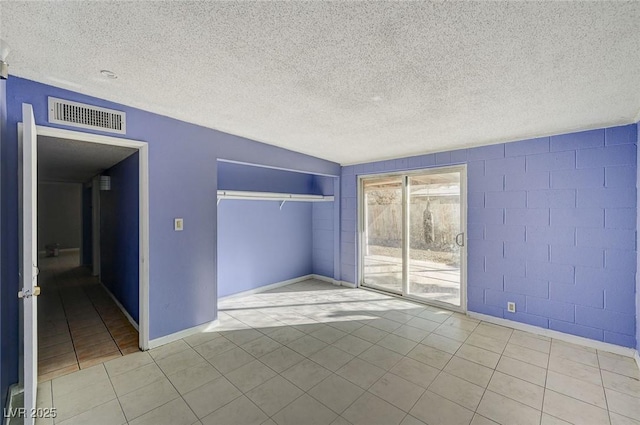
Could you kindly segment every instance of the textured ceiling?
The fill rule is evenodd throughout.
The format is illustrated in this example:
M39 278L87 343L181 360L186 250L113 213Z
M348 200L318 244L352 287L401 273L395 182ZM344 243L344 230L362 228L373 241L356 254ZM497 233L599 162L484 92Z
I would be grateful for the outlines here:
M640 2L628 2L258 2L0 2L0 34L13 48L8 60L12 74L82 92L346 164L624 123L636 121L640 110ZM118 80L108 80L98 72L104 68L118 73Z
M88 181L94 176L111 167L136 152L136 149L63 139L39 136L38 141L38 180L42 182L68 182L83 183Z

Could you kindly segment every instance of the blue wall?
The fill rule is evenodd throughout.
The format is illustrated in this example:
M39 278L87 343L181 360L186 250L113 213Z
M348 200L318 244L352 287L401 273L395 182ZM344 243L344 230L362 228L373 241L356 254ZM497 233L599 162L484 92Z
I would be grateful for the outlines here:
M333 177L314 175L312 182L312 193L315 193L325 195L334 195L336 183L340 180Z
M249 230L243 230L243 223L234 221L233 215L226 216L224 222L219 218L218 225L220 229L233 228L240 238L237 242L229 235L227 239L218 238L218 265L219 295L224 296L260 287L269 284L313 273L333 278L334 274L334 214L336 206L335 202L318 202L310 204L308 210L292 206L296 203L286 203L282 214L274 216L266 221L260 214L247 212L243 220L250 222L249 226L278 223L277 231L287 235L292 231L301 232L300 224L302 220L309 220L310 237L300 259L305 265L307 261L304 256L308 250L311 254L310 268L298 267L291 263L294 258L286 256L264 265L266 272L262 275L254 275L250 272L239 278L233 268L240 262L250 263L253 257L236 257L236 245L245 246L255 244L255 249L245 251L256 255L255 264L262 264L261 252L279 247L288 250L280 241L276 242L264 237L264 232L258 232L254 238ZM337 178L333 177L285 171L234 163L218 162L218 189L325 195L333 195ZM263 201L264 206L257 202L246 203L240 202L237 207L253 208L259 210L269 207L268 211L272 211L273 201ZM289 227L279 219L295 210L297 214L291 217ZM219 206L219 211L224 211L225 205L228 201L224 199ZM311 218L299 215L304 211L308 212ZM288 276L278 281L275 276Z
M47 95L127 112L127 138L149 142L150 256L148 260L150 269L150 337L153 339L214 320L217 316L216 260L217 218L216 198L217 182L217 159L223 159L316 174L339 176L340 168L338 164L140 110L12 76L7 85L8 121L8 139L2 143L2 249L7 253L7 259L2 265L3 285L11 294L17 291L18 248L17 185L15 178L7 179L17 173L17 122L21 121L21 103L33 104L36 121L40 126L65 127L47 123ZM17 300L11 300L12 308L10 323L13 333L17 332ZM174 217L184 217L185 231L173 232ZM14 358L12 370L17 369L17 354Z
M139 317L139 154L137 152L109 169L102 174L111 176L111 191L100 191L100 276L102 282L120 302L137 324Z
M17 365L18 361L18 333L17 316L18 306L16 297L11 297L15 288L17 292L17 283L11 284L8 278L9 274L6 265L10 263L10 258L5 240L7 237L3 230L7 228L4 200L0 214L0 224L2 232L2 241L0 245L0 364L0 408L5 406L8 389L9 385L18 381ZM6 89L6 81L0 79L0 155L5 151L5 147L8 143ZM3 195L10 181L15 181L15 175L8 174L5 165L0 163L0 195ZM14 258L18 252L14 252Z
M336 190L339 186L339 179L322 176L314 176L313 186L316 192L326 195L333 195L338 199L331 202L325 202L313 203L312 210L313 249L312 254L313 273L319 275L339 280L340 275L339 270L339 249L336 244L339 239L339 194Z
M312 204L312 223L313 241L312 264L312 273L332 278L334 277L334 202L318 202Z
M638 273L638 264L640 264L640 250L638 250L638 246L636 246L638 256L636 262L636 341L637 345L636 348L640 353L640 273ZM638 205L640 205L640 173L637 174L636 191ZM636 124L637 141L636 146L640 146L640 123ZM636 225L636 233L638 228L640 228L640 208L638 208L638 214ZM640 170L640 151L637 151L637 170Z
M312 273L312 203L302 202L288 202L280 209L278 201L222 200L218 207L218 296L222 297L274 283L306 275Z
M262 192L271 192L305 194L321 194L315 184L314 176L310 174L279 170L261 167L239 164L224 162L218 162L218 190L240 190Z
M635 273L636 269L635 235L636 225L636 154L637 128L636 124L625 126L556 136L344 167L342 177L341 257L343 281L356 282L356 176L453 164L468 164L468 310L629 347L636 347ZM515 314L506 312L507 301L516 301L518 308Z
M287 202L280 211L277 201L238 201L222 200L218 207L218 295L226 296L313 273L333 277L333 222L334 202L303 203ZM325 195L333 195L335 178L324 176L278 170L241 164L218 162L218 189Z

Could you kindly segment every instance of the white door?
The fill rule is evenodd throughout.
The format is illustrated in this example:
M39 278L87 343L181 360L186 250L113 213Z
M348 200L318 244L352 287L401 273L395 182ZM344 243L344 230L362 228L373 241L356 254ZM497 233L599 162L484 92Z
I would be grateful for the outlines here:
M20 222L20 261L21 290L18 295L23 301L23 364L25 425L32 425L34 421L33 415L36 405L37 383L37 298L39 291L37 284L38 269L37 264L37 138L35 121L32 106L28 104L23 104L23 117L22 136L19 142L19 159L20 203L21 207Z

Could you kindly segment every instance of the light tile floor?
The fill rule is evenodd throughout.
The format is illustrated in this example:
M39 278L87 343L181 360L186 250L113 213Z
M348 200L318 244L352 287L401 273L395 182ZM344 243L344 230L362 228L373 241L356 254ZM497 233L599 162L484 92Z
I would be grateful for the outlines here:
M198 334L146 352L132 354L40 384L38 406L58 408L55 424L210 425L256 424L281 425L355 425L556 424L640 424L640 373L632 359L477 321L464 316L369 291L342 288L311 280L264 293L225 300L220 304L220 326L211 332Z

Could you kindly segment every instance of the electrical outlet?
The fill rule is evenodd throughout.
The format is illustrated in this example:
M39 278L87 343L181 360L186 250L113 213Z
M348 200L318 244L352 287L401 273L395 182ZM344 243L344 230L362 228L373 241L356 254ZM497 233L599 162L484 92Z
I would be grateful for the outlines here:
M515 302L508 302L507 304L507 308L509 312L515 313L516 311L516 306Z
M175 218L174 221L174 230L177 231L182 231L183 229L183 219L181 218Z

